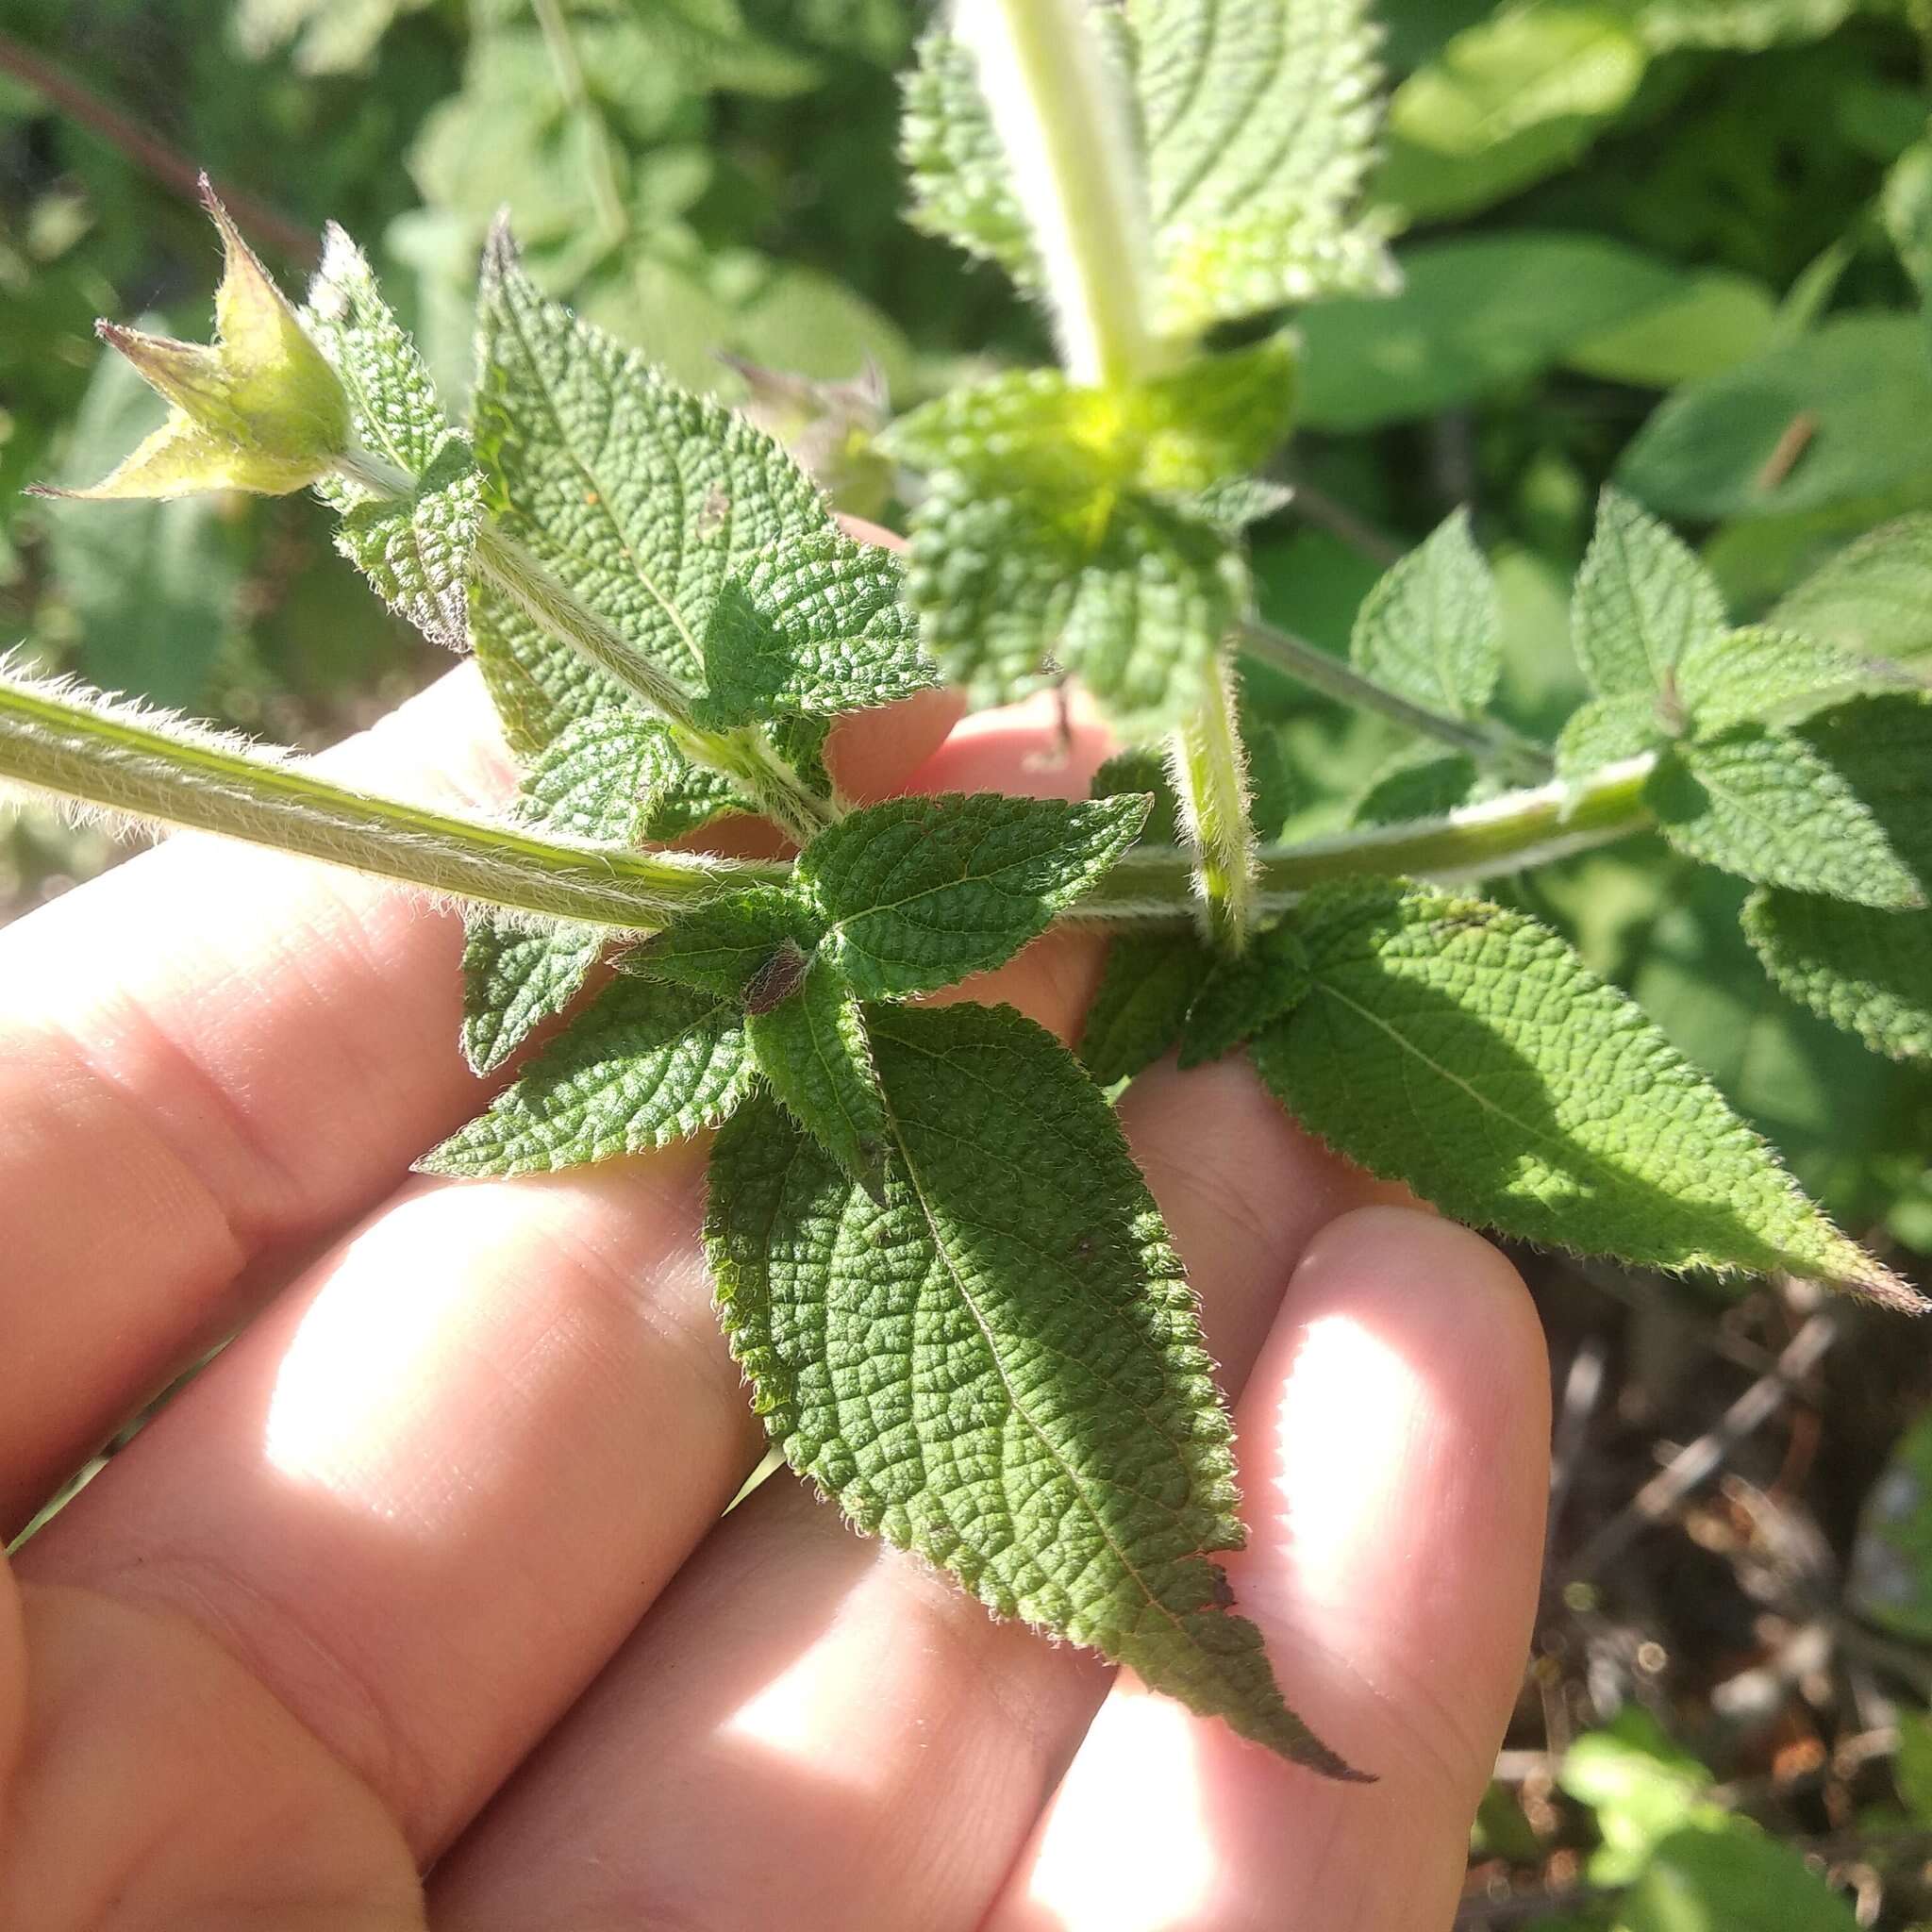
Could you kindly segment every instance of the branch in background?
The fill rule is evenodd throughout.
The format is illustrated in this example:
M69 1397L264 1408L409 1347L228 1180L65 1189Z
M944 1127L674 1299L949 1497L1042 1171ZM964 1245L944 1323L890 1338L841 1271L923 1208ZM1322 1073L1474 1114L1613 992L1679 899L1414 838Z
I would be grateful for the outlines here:
M1466 721L1427 709L1365 677L1347 663L1302 639L1255 619L1242 624L1239 635L1240 647L1248 655L1315 690L1356 708L1375 712L1422 736L1442 742L1500 769L1518 781L1535 784L1549 779L1555 764L1549 751L1492 720Z
M55 63L4 32L0 32L0 71L40 96L50 108L93 134L142 171L186 200L198 201L203 171L151 130L99 96ZM265 248L308 271L321 258L321 236L248 192L219 181L215 192L242 229Z
M1780 1409L1837 1339L1840 1323L1835 1307L1813 1313L1779 1355L1775 1366L1735 1400L1712 1427L1678 1452L1611 1521L1603 1525L1564 1570L1572 1579L1586 1579L1601 1572L1639 1533L1667 1517L1687 1496L1719 1470L1738 1445Z

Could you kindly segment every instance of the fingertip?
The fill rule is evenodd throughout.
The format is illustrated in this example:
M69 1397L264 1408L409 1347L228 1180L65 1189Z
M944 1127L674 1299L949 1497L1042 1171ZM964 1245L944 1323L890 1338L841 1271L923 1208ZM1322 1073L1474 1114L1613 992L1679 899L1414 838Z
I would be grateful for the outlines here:
M1492 1244L1457 1224L1413 1208L1374 1204L1340 1216L1308 1245L1237 1416L1253 1546L1229 1563L1237 1593L1267 1631L1287 1677L1313 1686L1310 1722L1353 1761L1413 1788L1420 1779L1437 1804L1474 1803L1516 1695L1537 1601L1547 1493L1550 1388L1546 1347L1538 1312L1517 1271Z

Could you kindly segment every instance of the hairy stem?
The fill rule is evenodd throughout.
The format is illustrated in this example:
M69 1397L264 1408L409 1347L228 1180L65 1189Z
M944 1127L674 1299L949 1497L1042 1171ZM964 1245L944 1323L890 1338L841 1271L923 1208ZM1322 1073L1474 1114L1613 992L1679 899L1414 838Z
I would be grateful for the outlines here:
M976 58L980 81L1041 260L1065 368L1074 381L1098 387L1128 383L1145 375L1158 352L1147 322L1148 218L1121 89L1092 31L1085 0L958 0L955 30Z
M1238 722L1236 689L1231 665L1217 663L1211 688L1191 718L1170 739L1169 763L1189 841L1196 855L1195 874L1208 940L1220 950L1238 955L1244 947L1254 917L1257 869L1244 757Z
M1441 884L1458 884L1530 868L1619 840L1654 823L1642 793L1657 758L1648 752L1570 781L1557 781L1457 808L1440 818L1352 831L1294 845L1268 845L1259 850L1256 913L1265 916L1288 908L1311 887L1357 876L1408 876ZM1191 882L1180 853L1142 847L1126 855L1096 888L1065 916L1074 922L1133 925L1174 924L1191 898Z
M684 911L753 885L785 884L790 864L582 846L343 787L305 767L175 723L118 709L98 698L0 674L0 776L140 821L225 834L501 909L638 932L658 929ZM1570 781L1517 791L1433 819L1259 849L1256 916L1283 911L1310 888L1343 877L1407 875L1448 885L1528 868L1618 840L1653 823L1642 794L1656 758L1648 753ZM1196 854L1175 848L1142 848L1131 853L1062 920L1074 925L1184 929L1197 919Z
M1247 620L1241 627L1239 642L1243 652L1304 684L1352 706L1380 714L1414 732L1459 750L1524 783L1538 784L1549 779L1555 764L1548 751L1494 721L1469 721L1430 710L1380 685L1313 644L1257 620Z
M219 833L514 912L639 931L656 930L685 910L750 883L785 877L784 866L575 845L346 788L307 768L158 718L145 718L67 691L0 675L0 776L146 823Z

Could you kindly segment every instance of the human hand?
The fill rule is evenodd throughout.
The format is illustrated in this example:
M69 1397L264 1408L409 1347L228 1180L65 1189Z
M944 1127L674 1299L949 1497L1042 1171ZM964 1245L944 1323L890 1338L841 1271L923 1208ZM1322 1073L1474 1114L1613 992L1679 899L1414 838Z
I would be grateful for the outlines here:
M458 923L375 883L268 854L183 838L0 934L0 1518L9 1534L94 1442L225 1333L242 1334L0 1576L0 1924L25 1932L447 1928L452 1932L754 1927L1441 1931L1460 1883L1470 1820L1516 1690L1535 1596L1546 1482L1547 1386L1540 1327L1515 1274L1487 1244L1355 1174L1293 1130L1240 1063L1142 1076L1122 1115L1195 1282L1235 1406L1250 1542L1225 1568L1293 1706L1377 1785L1331 1785L986 1611L912 1558L858 1538L783 1474L720 1522L762 1443L713 1318L698 1241L703 1156L694 1146L545 1178L454 1185L409 1179L408 1163L476 1107L458 1054ZM834 750L846 789L1084 790L1095 745L1045 768L1052 729L1039 709L968 721L932 699L861 722ZM510 783L469 666L338 758L369 782L498 803ZM1071 1031L1092 984L1094 942L1056 935L973 991Z

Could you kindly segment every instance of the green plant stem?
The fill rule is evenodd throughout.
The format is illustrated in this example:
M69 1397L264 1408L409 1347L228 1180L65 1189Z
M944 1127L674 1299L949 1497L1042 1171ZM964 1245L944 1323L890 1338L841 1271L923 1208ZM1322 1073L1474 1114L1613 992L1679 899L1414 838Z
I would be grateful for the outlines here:
M1217 949L1235 956L1243 950L1255 915L1257 859L1237 708L1236 690L1229 665L1216 664L1212 687L1192 716L1169 741L1170 768L1189 841L1197 857L1195 874L1208 940Z
M580 55L559 0L533 0L533 6L566 106L584 124L587 139L589 187L603 242L612 250L621 247L631 235L632 224L620 183L608 123L589 89Z
M309 768L0 672L0 777L141 821L224 834L501 909L638 932L655 930L690 908L755 885L785 884L790 864L579 846L340 786ZM1512 793L1437 818L1259 850L1256 917L1282 911L1312 887L1350 876L1406 875L1452 884L1534 866L1629 835L1653 822L1641 795L1656 758L1649 753L1573 780ZM1133 851L1062 921L1077 925L1183 930L1196 920L1195 854L1170 847Z
M1012 172L1014 187L1038 248L1065 369L1075 382L1101 387L1128 384L1145 375L1158 358L1159 347L1147 324L1148 218L1126 114L1082 0L969 0L956 11L956 30L976 57L981 85Z
M223 834L539 919L572 920L639 932L656 930L685 910L744 886L786 877L783 864L576 846L341 786L310 769L155 719L109 708L60 690L0 675L0 776L146 823Z
M1408 876L1441 884L1458 884L1530 868L1622 839L1654 823L1642 793L1657 758L1648 752L1570 781L1557 781L1457 809L1441 817L1348 832L1294 845L1266 845L1258 852L1257 917L1285 910L1313 887L1352 876ZM1073 922L1133 926L1173 924L1191 895L1191 882L1181 870L1178 854L1160 848L1141 848L1126 855L1090 895L1063 916Z
M1417 734L1433 739L1496 768L1519 782L1536 784L1548 780L1555 767L1550 752L1493 721L1473 722L1428 709L1378 684L1312 643L1254 619L1241 625L1239 640L1243 652L1306 685L1354 707L1377 713Z

